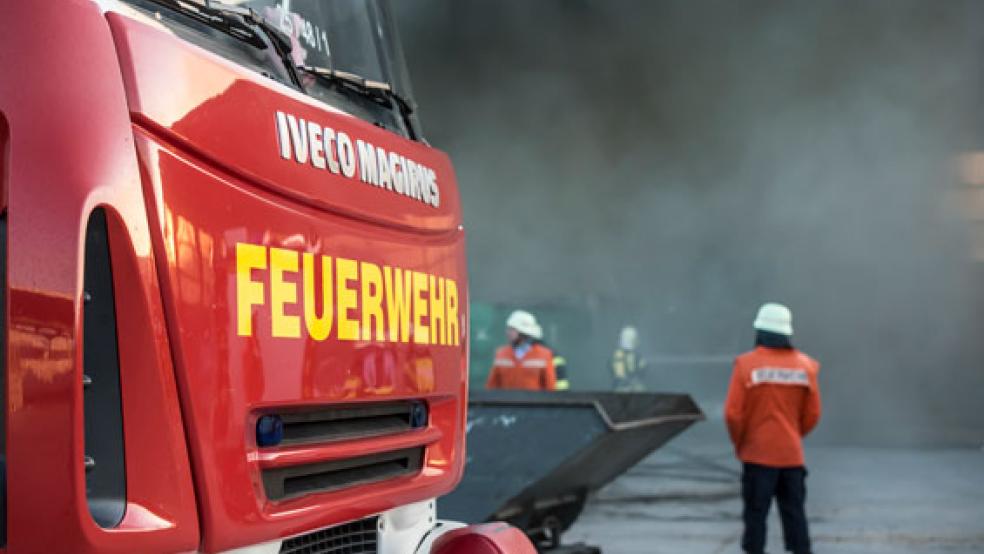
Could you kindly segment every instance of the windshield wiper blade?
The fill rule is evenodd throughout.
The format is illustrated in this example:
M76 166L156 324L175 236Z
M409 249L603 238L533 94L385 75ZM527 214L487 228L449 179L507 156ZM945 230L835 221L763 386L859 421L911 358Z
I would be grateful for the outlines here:
M272 47L275 57L295 86L301 86L291 58L292 45L289 37L278 29L274 27L250 7L228 5L212 0L149 0L155 3L170 8L191 18L262 50Z
M260 49L264 49L268 46L246 19L238 15L239 8L228 6L217 7L206 0L199 2L188 0L149 0L155 3L171 9Z
M415 108L408 100L394 90L389 83L369 79L353 73L339 70L307 65L299 65L297 69L333 84L339 85L375 99L394 102L405 118L414 112Z
M213 0L204 0L205 6L214 11L229 16L240 18L248 26L254 26L260 29L269 39L288 67L292 66L289 56L292 50L290 38L287 34L276 28L250 7L228 5L220 3L216 4Z

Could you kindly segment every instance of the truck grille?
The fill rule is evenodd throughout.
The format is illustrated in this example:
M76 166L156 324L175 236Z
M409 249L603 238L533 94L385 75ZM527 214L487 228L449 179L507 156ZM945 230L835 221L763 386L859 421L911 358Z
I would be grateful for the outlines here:
M267 496L272 500L281 500L311 493L331 491L418 473L423 465L424 446L406 449L339 460L278 468L266 469L262 471L262 478Z
M377 530L378 518L376 516L317 531L283 541L280 551L281 554L376 554L378 550Z

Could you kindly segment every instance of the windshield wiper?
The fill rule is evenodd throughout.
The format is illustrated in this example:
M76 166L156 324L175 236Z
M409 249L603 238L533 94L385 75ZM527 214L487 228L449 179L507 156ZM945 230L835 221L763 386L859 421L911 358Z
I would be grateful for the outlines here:
M405 119L409 118L416 108L408 100L394 90L389 83L372 80L353 73L338 70L306 65L299 65L297 69L331 84L351 90L375 100L394 103Z
M207 0L201 2L190 0L149 0L154 3L174 10L198 22L213 28L260 49L264 49L268 47L264 40L247 21L237 13L240 17L232 16L240 9L229 6L216 7Z
M272 46L285 70L296 85L300 84L290 58L292 48L289 36L274 27L252 9L248 7L227 5L210 0L149 0L157 4L165 6L260 49L265 49Z
M204 0L206 7L232 19L238 16L247 26L251 25L262 30L274 47L287 67L294 67L289 56L292 50L291 40L289 36L269 23L269 22L250 7L228 5L220 3L216 4L214 0Z
M299 89L305 89L297 72L306 73L327 84L362 96L397 111L410 137L421 141L412 115L416 108L409 100L394 90L389 83L368 79L354 73L334 69L308 65L294 65L291 54L292 48L290 37L275 27L249 7L224 4L215 0L144 0L158 5L165 6L197 21L261 49L271 47L288 76Z

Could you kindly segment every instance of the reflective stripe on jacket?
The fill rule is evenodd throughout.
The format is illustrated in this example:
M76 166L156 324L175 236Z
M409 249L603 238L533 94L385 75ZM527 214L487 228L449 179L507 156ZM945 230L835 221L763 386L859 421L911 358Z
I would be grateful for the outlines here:
M554 352L553 363L554 363L556 378L556 390L570 390L570 383L567 371L567 363L565 358L556 352Z
M646 368L647 363L645 359L641 357L633 350L626 350L618 347L614 352L610 363L614 378L617 380L622 380L634 377Z
M514 349L508 345L500 347L496 352L493 365L490 371L486 387L492 389L556 390L556 376L553 359L553 354L550 349L540 344L534 344L522 358L517 358Z
M736 358L725 406L725 420L738 457L741 461L774 467L795 467L804 465L802 438L816 426L822 413L818 381L819 363L800 351L789 348L767 348L761 346Z

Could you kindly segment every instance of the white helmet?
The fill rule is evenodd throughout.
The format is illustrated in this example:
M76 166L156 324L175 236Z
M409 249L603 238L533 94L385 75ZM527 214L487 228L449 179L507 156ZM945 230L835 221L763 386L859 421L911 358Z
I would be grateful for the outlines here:
M793 336L792 319L792 315L790 310L786 306L776 303L767 303L762 305L758 312L757 317L753 325L755 329L787 336Z
M638 345L638 332L636 328L632 326L626 326L621 329L619 341L620 347L625 350L634 350Z
M542 338L542 330L536 320L534 315L524 310L516 310L511 313L506 322L506 326L513 329L522 334L534 338Z

